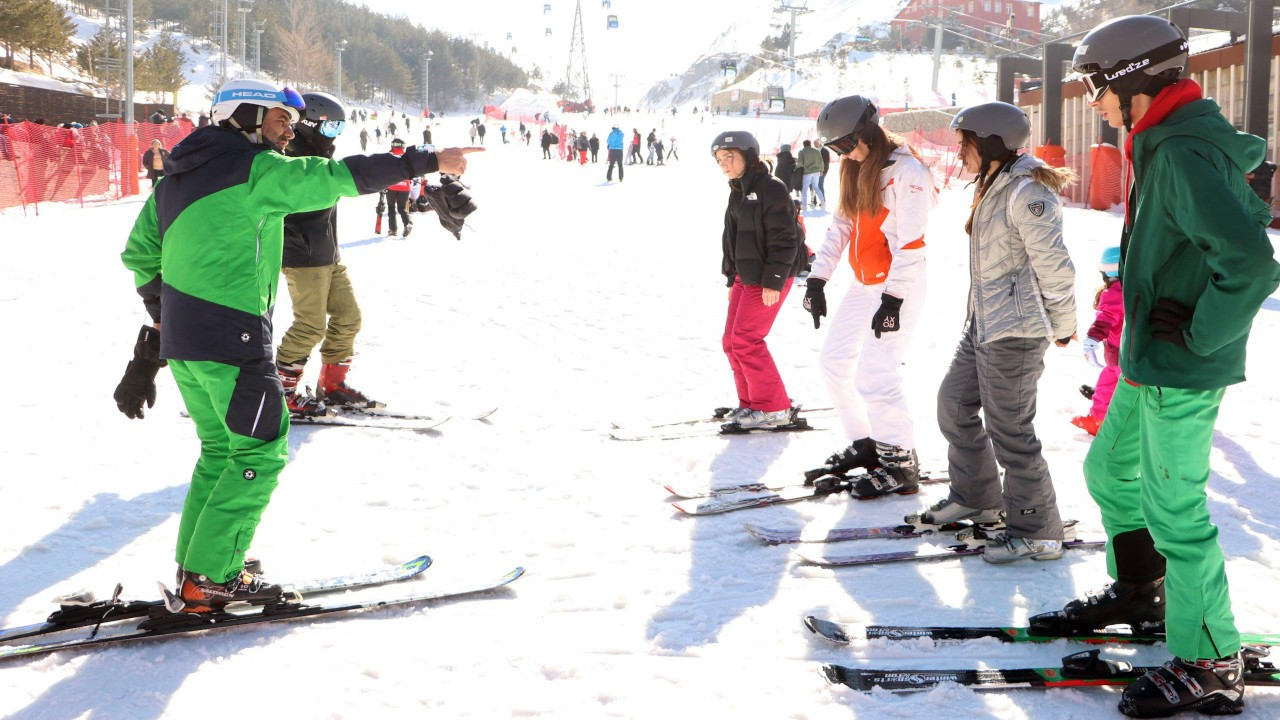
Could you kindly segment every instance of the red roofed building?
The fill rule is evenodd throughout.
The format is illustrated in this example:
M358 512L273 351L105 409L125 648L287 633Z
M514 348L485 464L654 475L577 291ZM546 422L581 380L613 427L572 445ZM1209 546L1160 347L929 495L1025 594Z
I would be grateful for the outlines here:
M1008 37L1029 41L1033 39L1039 43L1041 31L1040 2L1033 0L910 0L893 20L893 36L901 38L901 45L905 47L924 45L932 46L932 29L927 25L941 19L946 26L982 42ZM960 38L949 34L943 40L947 47L955 46Z

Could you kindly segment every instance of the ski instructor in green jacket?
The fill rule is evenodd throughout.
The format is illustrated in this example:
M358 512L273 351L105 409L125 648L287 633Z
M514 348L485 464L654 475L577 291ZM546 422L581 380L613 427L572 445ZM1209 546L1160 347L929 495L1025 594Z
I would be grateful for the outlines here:
M277 296L283 249L283 218L288 214L330 208L340 198L377 192L396 182L438 171L457 174L465 171L467 149L410 148L402 155L353 156L339 162L323 157L286 157L282 152L305 105L296 91L257 80L233 80L223 85L213 99L212 124L193 133L171 151L172 172L160 181L138 216L122 256L155 326L144 326L114 400L129 418L143 418L143 404L154 405L156 373L167 361L197 429L202 449L183 508L176 551L179 568L178 593L190 612L209 612L230 602L273 598L281 589L245 567L245 554L287 459L288 420L282 386L273 361L272 312Z
M1126 688L1118 708L1131 717L1162 717L1185 710L1231 715L1244 709L1241 646L1231 607L1223 552L1208 510L1206 494L1215 421L1226 386L1244 381L1246 343L1254 315L1280 282L1280 268L1265 230L1271 219L1267 206L1251 191L1244 176L1265 158L1266 142L1235 130L1192 79L1178 79L1187 62L1187 42L1179 28L1156 16L1126 16L1103 23L1084 37L1074 55L1073 68L1082 75L1091 104L1111 126L1129 129L1126 154L1132 163L1134 183L1127 202L1120 263L1126 321L1120 351L1121 382L1085 461L1084 474L1108 535L1108 572L1116 582L1055 612L1032 619L1033 623L1072 631L1125 623L1142 633L1165 632L1172 660Z

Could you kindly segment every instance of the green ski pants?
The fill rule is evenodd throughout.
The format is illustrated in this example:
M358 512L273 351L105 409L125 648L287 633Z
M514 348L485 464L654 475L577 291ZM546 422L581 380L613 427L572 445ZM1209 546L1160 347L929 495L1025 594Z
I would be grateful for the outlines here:
M176 561L186 570L208 576L216 581L226 581L243 569L244 557L288 457L288 413L284 411L283 389L271 359L262 359L239 367L216 362L172 360L168 362L201 442L201 450L184 504L176 550Z
M1231 608L1223 551L1218 542L1218 532L1209 515L1206 495L1213 430L1224 390L1201 391L1133 385L1123 379L1117 385L1110 408L1085 460L1084 473L1089 491L1101 510L1102 520L1109 539L1126 532L1148 529L1158 553L1165 558L1166 629L1168 649L1176 656L1188 660L1225 657L1239 651L1240 641ZM1107 546L1108 573L1118 578L1113 539Z
M361 328L362 318L345 265L339 262L332 265L317 267L283 268L293 309L294 320L282 338L277 353L277 360L286 363L305 361L319 343L322 363L335 363L350 359L354 354L355 338Z

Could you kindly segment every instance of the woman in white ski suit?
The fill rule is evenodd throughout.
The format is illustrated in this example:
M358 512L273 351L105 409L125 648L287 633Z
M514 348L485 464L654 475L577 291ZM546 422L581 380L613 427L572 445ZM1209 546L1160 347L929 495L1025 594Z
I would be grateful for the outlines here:
M863 483L856 490L861 495L916 492L917 471L914 433L901 383L900 368L923 307L926 292L925 247L928 216L938 197L930 170L901 138L890 137L877 124L862 133L873 137L873 145L887 143L898 146L888 155L878 179L883 207L878 214L863 212L850 216L851 201L857 179L859 163L852 156L869 157L865 142L840 159L841 195L835 217L814 260L808 282L811 294L817 280L819 293L845 255L854 275L853 281L835 313L819 359L824 380L851 445L848 452L861 455L871 467L882 463L890 473L870 476L871 484Z

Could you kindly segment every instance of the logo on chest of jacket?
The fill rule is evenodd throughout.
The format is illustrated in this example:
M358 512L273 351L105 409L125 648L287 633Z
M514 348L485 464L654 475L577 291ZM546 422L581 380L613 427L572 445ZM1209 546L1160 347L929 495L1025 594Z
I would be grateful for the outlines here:
M1021 509L1020 514L1024 516L1037 514L1037 510L1034 508Z
M757 194L753 192L745 196L744 200L751 201L757 201L758 199Z
M1044 201L1038 200L1030 203L1028 206L1030 212L1037 217L1042 216L1045 210L1045 205Z
M245 480L250 481L256 479L257 475L256 471L253 469L247 469L243 471L242 475Z
M243 332L240 336L241 343L249 343L252 338L251 334L247 332Z

